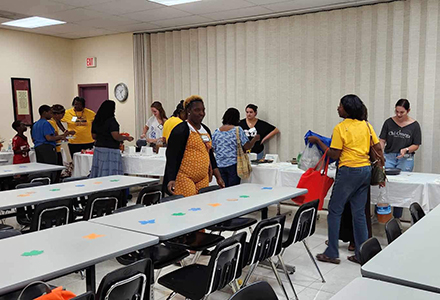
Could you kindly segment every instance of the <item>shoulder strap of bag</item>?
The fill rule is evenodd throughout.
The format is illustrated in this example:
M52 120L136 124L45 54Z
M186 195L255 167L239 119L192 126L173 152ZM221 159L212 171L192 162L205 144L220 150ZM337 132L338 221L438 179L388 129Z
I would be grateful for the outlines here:
M329 158L327 155L329 148L327 148L327 149L322 156L316 165L314 169L317 171L319 170L319 171L323 170L323 174L327 175L328 172Z
M238 126L234 127L236 128L236 133L237 147L241 147L241 141L239 135L239 130Z

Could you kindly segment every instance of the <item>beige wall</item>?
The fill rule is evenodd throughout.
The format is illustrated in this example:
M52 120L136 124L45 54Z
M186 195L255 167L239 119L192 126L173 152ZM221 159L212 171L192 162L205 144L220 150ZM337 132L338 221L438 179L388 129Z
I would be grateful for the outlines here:
M75 40L74 39L72 52L73 60L73 84L69 88L74 94L78 93L78 84L105 83L109 83L109 99L117 101L116 112L116 117L120 125L121 132L127 132L134 136L135 132L135 122L134 83L133 60L133 42L131 33ZM114 86L121 82L125 83L128 87L129 91L129 98L123 103L119 103L114 96ZM86 57L97 57L97 68L86 68Z
M45 104L51 105L57 103L64 105L68 105L72 98L72 41L70 40L17 31L0 29L0 103L2 114L0 121L0 135L6 142L14 136L15 132L11 127L14 117L12 102L11 83L11 77L31 78L31 83L34 121L39 119L38 109L40 105Z

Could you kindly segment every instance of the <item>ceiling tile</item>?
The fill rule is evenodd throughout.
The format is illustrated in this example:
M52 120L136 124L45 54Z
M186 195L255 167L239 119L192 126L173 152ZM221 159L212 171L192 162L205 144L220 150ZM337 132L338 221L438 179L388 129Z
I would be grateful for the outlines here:
M248 2L258 5L262 5L276 3L283 2L287 2L287 0L245 0ZM290 2L296 1L294 0L290 0Z
M122 26L135 24L141 22L134 20L120 17L116 16L112 16L108 18L100 18L84 21L81 22L81 25L98 28L101 28L113 30L117 30L118 27Z
M68 4L73 6L76 7L81 7L93 5L100 4L113 1L115 0L49 0L55 2ZM34 1L36 0L32 0Z
M183 17L191 16L191 14L169 7L164 7L166 8L162 8L156 9L143 11L124 15L124 17L131 18L131 19L145 22L149 22L159 20L163 20L176 18Z
M244 8L241 9L225 11L221 12L206 14L205 14L201 16L207 17L211 19L219 21L224 20L236 19L240 18L257 16L272 13L274 12L270 10L263 7L257 6L254 7Z
M161 8L165 8L166 6L144 0L117 0L119 1L114 1L107 3L103 5L94 5L86 7L89 9L95 10L116 15L120 15L135 12L145 11L145 10Z
M119 32L127 32L144 31L156 29L160 29L161 27L157 25L155 25L151 23L137 23L139 24L125 25L114 29L118 31Z
M179 18L164 20L156 21L152 22L152 23L165 28L174 27L176 27L188 25L200 24L209 23L214 21L210 19L205 17L197 16L190 16L188 17Z
M173 6L174 8L188 12L194 14L205 14L217 12L221 11L237 9L246 7L255 6L252 3L241 0L202 0L204 1L177 5Z
M73 6L61 3L49 1L49 0L0 0L0 10L2 10L14 12L29 15L29 16L40 15L47 13L51 13L65 10L74 8Z
M46 17L48 17L67 22L76 22L94 19L99 18L105 19L111 17L107 14L106 14L92 10L90 10L82 8L75 8L77 9L73 9L44 15Z
M56 34L71 33L78 33L85 30L89 30L91 28L89 27L72 23L67 23L65 24L57 25L39 28L35 28L34 31L38 33L39 32L43 32Z
M357 2L362 2L359 0L314 0L312 1L308 0L295 0L291 1L266 5L263 6L275 12L287 11L322 8L327 7L332 7L351 6ZM371 3L376 2L380 2L383 0L371 0ZM364 2L366 1L361 1Z

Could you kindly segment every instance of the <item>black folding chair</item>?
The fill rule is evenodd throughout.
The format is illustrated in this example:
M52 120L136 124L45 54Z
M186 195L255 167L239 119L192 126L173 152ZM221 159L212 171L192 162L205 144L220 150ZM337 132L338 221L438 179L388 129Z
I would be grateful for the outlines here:
M147 258L137 261L132 264L108 273L102 280L98 288L95 298L95 300L110 300L133 299L146 300L150 299L151 287L153 280L153 269L151 260Z
M193 264L188 266L183 267L159 278L158 283L174 291L168 298L169 299L176 293L182 295L188 299L207 299L208 296L218 290L222 290L227 284L236 286L234 281L241 276L244 258L244 245L246 237L246 233L244 232L224 240L218 244L211 254L211 257L208 265Z
M112 212L118 208L120 192L100 192L92 194L88 197L83 218L83 220L88 220L94 218L112 214Z
M282 249L281 253L277 256L286 275L292 288L293 288L293 284L288 274L286 266L282 257L288 247L297 242L302 242L310 258L314 264L320 276L323 284L325 280L314 257L309 248L307 244L307 238L313 235L315 231L316 222L318 211L319 200L315 200L304 204L300 206L295 215L292 224L291 228L284 228L283 234L283 238Z
M415 202L411 204L409 209L412 218L413 224L417 223L419 220L425 216L425 214L419 203Z
M69 299L72 300L94 300L94 294L92 292L88 292L77 296L75 298Z
M393 218L394 219L392 219L386 223L385 228L388 244L392 244L390 243L392 242L402 234L402 230L397 220Z
M32 206L24 206L26 207L21 207L16 209L17 214L16 215L16 219L19 224L25 227L28 227L31 223L34 207ZM38 182L28 183L24 183L16 185L15 189L20 189L31 188L46 185L42 182L36 181Z
M289 299L289 297L272 258L276 256L281 252L282 244L282 236L285 219L284 214L270 219L264 219L258 223L251 237L250 242L246 244L247 259L248 259L247 263L250 267L249 271L243 282L243 286L244 288L260 262L267 260L270 264L278 282L282 289L287 299ZM298 298L292 283L292 287L296 300ZM290 279L286 271L285 270L286 276Z
M154 185L144 187L140 192L139 192L136 204L150 205L159 203L159 202L162 197L162 185L160 184L156 184Z
M276 294L270 285L270 284L264 281L260 281L251 284L241 289L232 296L229 300L279 300Z
M90 178L87 176L82 176L80 177L66 177L62 179L62 181L63 183L77 181L88 179Z
M87 204L87 202L88 196L79 196L73 199L72 200L73 210L74 214L74 218L81 217L81 219L84 215L84 211ZM79 181L89 179L89 177L87 176L83 176L79 177L67 177L62 179L62 183Z
M140 259L146 258L148 257L152 260L154 269L158 270L154 278L157 279L160 273L163 268L173 264L181 261L190 254L187 250L181 247L171 247L168 245L162 243L157 245L144 249L136 251L130 253L116 258L118 262L124 265L128 265ZM112 213L114 214L124 212L131 210L141 208L145 206L141 204L137 204L117 209Z
M225 221L221 223L211 226L205 229L212 231L210 232L219 232L220 234L225 231L232 231L233 235L238 231L243 229L248 228L257 223L257 220L253 218L240 217ZM199 190L199 194L211 192L220 189L220 186L216 185L212 185L214 186L210 186L203 188Z
M360 250L360 264L363 265L376 255L382 250L381 246L377 238L373 237L371 238L370 238L361 245Z
M21 235L21 232L19 230L13 229L8 229L6 230L0 230L0 239L3 239L19 235Z
M162 197L164 198L160 199L160 203L163 203L179 199L184 198L184 196L182 195L170 195L172 196Z
M38 204L35 208L30 227L30 232L37 231L50 228L67 224L73 222L73 213L72 204L70 198L61 200L46 202Z

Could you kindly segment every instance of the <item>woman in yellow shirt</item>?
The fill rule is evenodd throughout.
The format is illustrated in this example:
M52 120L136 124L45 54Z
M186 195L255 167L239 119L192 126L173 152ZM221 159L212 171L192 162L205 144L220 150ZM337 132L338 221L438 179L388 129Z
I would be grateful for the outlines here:
M348 257L349 261L359 262L359 251L360 245L368 239L368 232L365 211L365 207L367 200L371 177L371 166L369 154L370 150L370 138L373 142L374 147L382 158L380 163L384 164L382 148L374 130L370 124L366 121L367 117L367 109L361 100L355 95L346 95L341 100L337 110L340 117L345 119L335 127L333 131L332 141L327 153L330 158L337 160L339 159L337 172L328 209L328 246L324 253L317 255L317 260L338 264L340 263L338 248L338 244L341 218L346 203L350 202L351 210L353 219L353 223L355 246L355 256ZM325 151L328 147L319 139L315 137L309 137L309 142L316 143Z
M172 117L171 117L165 121L163 128L163 132L162 134L165 139L165 143L167 143L170 135L172 131L177 125L186 120L186 113L184 107L184 100L181 100L173 113Z
M69 140L69 149L73 158L74 153L79 152L84 149L91 149L94 145L94 141L92 137L91 131L92 123L95 117L95 112L89 109L85 108L85 98L75 97L72 103L72 108L66 110L64 118L60 121L67 123L68 131L75 131L75 134L73 138Z

